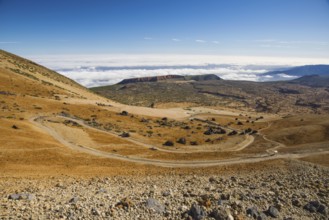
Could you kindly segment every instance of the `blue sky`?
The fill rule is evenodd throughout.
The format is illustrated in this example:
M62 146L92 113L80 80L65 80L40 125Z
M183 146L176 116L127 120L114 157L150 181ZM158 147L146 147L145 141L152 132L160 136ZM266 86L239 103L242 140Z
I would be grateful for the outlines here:
M22 55L59 54L203 54L249 56L259 56L329 58L329 0L0 0L0 48Z

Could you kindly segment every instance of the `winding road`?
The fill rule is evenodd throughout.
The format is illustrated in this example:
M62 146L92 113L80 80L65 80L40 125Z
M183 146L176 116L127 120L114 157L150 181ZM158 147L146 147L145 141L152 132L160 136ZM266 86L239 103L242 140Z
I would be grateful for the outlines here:
M105 158L121 160L124 161L164 167L204 167L225 165L229 165L247 163L254 163L268 160L288 158L295 159L307 156L321 154L325 153L329 153L329 151L310 152L306 152L297 154L282 154L272 155L267 153L262 155L256 155L252 157L241 157L229 159L217 160L180 161L170 160L164 160L150 159L131 156L126 156L102 151L92 148L85 146L78 145L69 141L64 138L58 133L53 129L45 125L43 122L46 117L44 116L36 116L29 119L30 122L35 126L39 128L67 147L73 150L92 155ZM57 116L63 118L75 121L83 126L88 128L97 130L99 132L104 132L110 135L115 135L117 138L117 134L111 133L88 126L76 119L68 118L61 116ZM149 148L154 146L139 142L138 140L127 139L127 141ZM250 145L253 141L253 139L249 139L246 145ZM175 151L171 151L171 153L178 153ZM245 147L244 145L238 148ZM162 149L160 150L167 151Z

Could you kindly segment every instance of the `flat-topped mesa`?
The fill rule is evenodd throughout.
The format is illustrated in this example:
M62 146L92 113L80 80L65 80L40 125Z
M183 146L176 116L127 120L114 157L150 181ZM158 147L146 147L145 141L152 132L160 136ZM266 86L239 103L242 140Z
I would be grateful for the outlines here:
M221 78L214 74L204 74L202 75L193 75L185 76L185 80L203 81L214 80L222 80Z
M193 80L197 81L212 80L220 80L221 78L214 74L206 74L204 75L191 75L187 76L177 75L165 75L159 76L143 77L135 78L125 79L118 83L119 84L137 83L142 82L149 82L168 81L176 81L174 80L180 81L184 81Z
M153 82L169 80L175 79L176 80L183 80L185 79L184 76L178 75L163 75L161 76L157 76L145 77L141 77L125 79L118 83L119 84L137 83L142 82Z

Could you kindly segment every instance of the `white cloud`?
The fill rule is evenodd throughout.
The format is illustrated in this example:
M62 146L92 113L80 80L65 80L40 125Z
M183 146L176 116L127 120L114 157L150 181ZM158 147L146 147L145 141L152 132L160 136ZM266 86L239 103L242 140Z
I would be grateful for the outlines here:
M219 41L212 41L212 43L217 44L219 44Z
M279 67L286 66L295 66L311 64L329 64L329 59L317 59L274 57L256 57L234 56L198 55L177 55L167 54L133 55L115 54L83 55L48 55L29 57L29 58L62 74L80 83L85 86L90 87L113 84L127 78L173 74L185 75L208 74L215 74L225 79L262 81L272 79L268 76L260 76L260 74ZM287 78L284 74L281 78Z
M130 69L126 68L110 70L106 70L102 71L90 69L75 68L68 71L58 71L61 73L71 78L88 87L98 86L105 85L113 84L118 82L125 78L144 77L149 76L174 74L175 75L188 75L211 74L215 74L225 79L242 80L250 80L257 81L258 79L257 74L262 73L267 71L265 70L256 70L244 69L241 67L219 67L208 69L210 68L202 67L187 68L185 67L180 68L174 67L152 69L142 68Z
M207 43L205 42L207 41L198 39L194 41L198 42L196 43Z
M180 39L174 38L173 37L172 41L178 42L182 41Z
M148 37L144 37L144 40L152 40L154 38Z
M283 78L296 78L296 76L289 75L284 73L280 73L282 74L276 74L279 76Z

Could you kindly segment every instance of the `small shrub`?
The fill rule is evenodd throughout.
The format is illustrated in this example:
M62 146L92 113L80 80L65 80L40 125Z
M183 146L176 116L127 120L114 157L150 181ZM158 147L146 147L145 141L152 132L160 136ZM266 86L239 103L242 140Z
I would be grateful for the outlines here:
M120 115L125 116L129 115L128 114L128 112L126 111L122 111L120 114Z
M174 146L174 143L173 142L168 140L169 141L167 141L162 145L167 146Z
M130 137L130 134L127 132L123 132L123 133L118 136L120 136L124 138L129 137Z
M182 144L186 144L186 139L183 137L182 137L178 139L177 142L178 143Z

